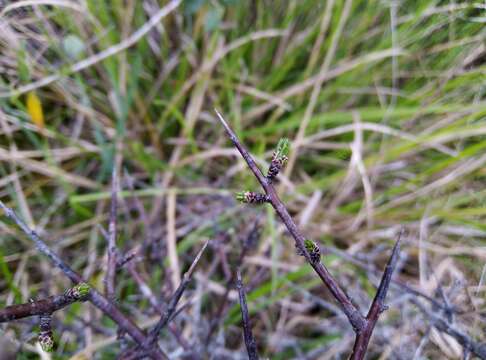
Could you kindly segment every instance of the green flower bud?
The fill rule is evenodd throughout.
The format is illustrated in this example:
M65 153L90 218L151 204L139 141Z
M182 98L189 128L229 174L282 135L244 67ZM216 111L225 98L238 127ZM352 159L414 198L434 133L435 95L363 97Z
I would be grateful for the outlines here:
M240 192L236 194L236 199L241 202L245 203L256 204L262 204L269 201L267 196L266 194L258 193L247 191L243 192Z
M90 292L90 288L89 284L85 283L79 283L73 288L74 290L75 296L77 299L81 299L86 297L89 293Z
M277 148L275 152L275 158L282 160L286 159L289 153L290 145L289 139L285 138L281 138L277 144Z
M304 242L305 249L306 249L310 256L311 262L316 263L320 261L320 259L321 255L319 246L314 242L308 239L307 238ZM303 251L297 250L297 254L303 256L305 256L304 255Z
M242 192L238 192L235 194L236 198L236 200L240 202L244 203L248 202L246 200L247 198L245 194L248 192L246 191Z
M54 340L52 334L52 332L44 332L40 334L39 335L38 340L41 347L43 351L48 352L52 352L54 349Z
M89 294L90 288L89 284L85 283L79 283L65 292L65 296L69 297L75 300L82 300Z

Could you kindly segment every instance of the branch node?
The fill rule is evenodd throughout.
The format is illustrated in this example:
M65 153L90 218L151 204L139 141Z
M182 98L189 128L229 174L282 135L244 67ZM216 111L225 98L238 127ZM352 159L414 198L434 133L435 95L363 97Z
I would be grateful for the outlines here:
M388 310L389 308L389 306L384 304L382 304L382 306L380 308L380 313L382 313Z

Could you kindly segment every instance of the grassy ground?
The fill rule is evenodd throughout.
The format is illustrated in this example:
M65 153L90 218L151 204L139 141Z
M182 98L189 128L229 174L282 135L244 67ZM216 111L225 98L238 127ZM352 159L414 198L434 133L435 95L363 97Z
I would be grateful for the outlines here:
M121 168L118 247L122 254L138 246L143 249L132 263L117 274L117 299L122 309L144 328L157 321L157 313L133 275L137 274L162 305L205 240L211 239L210 249L204 254L184 302L186 307L173 322L193 348L208 358L245 359L237 294L229 281L245 239L256 225L261 233L243 262L243 273L259 354L272 359L345 359L352 345L353 331L309 266L297 254L289 237L269 206L253 207L236 203L232 192L259 187L215 120L214 106L222 112L263 167L267 167L275 144L284 135L293 142L289 162L277 188L306 235L322 245L324 262L365 313L380 277L361 265L383 267L395 237L402 225L407 231L397 278L441 302L458 307L453 324L476 341L486 341L486 266L486 135L485 6L474 1L392 1L372 0L284 1L188 0L151 28L149 20L164 4L155 0L37 1L38 7L27 1L4 1L0 8L0 198L17 211L66 261L102 290L107 246L100 229L107 228L111 172L115 163ZM465 352L455 339L437 330L413 301L441 314L426 301L394 287L388 297L390 308L382 317L372 339L369 358L424 359L461 358ZM11 223L3 218L0 224L0 305L11 305L61 292L70 285ZM115 341L116 327L89 305L80 304L57 313L53 321L57 347L53 359L114 358L131 340ZM29 359L41 356L35 344L36 319L1 325L0 334L18 349L18 358ZM160 345L175 358L181 357L181 348L171 333L164 333ZM227 306L221 306L226 287L231 286Z

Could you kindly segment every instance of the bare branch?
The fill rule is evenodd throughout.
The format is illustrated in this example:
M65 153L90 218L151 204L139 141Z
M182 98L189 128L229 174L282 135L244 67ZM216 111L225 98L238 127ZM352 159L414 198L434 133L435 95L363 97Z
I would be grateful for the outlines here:
M158 322L150 333L142 347L145 348L149 348L153 346L156 342L161 330L168 324L174 314L176 310L177 305L189 283L196 266L200 259L209 242L210 241L206 241L196 256L187 272L183 276L182 280L179 286L173 294L166 308Z
M306 259L321 279L337 301L355 330L358 331L364 327L366 320L356 306L352 303L350 299L327 269L322 263L314 261L306 248L304 236L301 234L286 208L279 198L271 182L262 173L249 153L240 141L219 112L215 109L217 115L231 140L240 153L266 193L269 201L295 241L295 245L297 249Z
M240 269L238 267L237 272L236 286L239 294L239 299L242 316L244 337L247 350L248 354L250 360L254 360L258 359L258 356L256 347L256 343L252 333L251 326L247 304L246 299L245 290L242 282Z
M63 294L49 297L48 298L23 304L13 305L0 309L0 323L38 315L50 314L67 306L75 302L85 300L90 290L89 284L81 283L70 289Z
M230 278L227 282L225 288L225 292L222 298L222 301L218 304L216 313L213 319L210 324L209 330L206 337L205 342L206 346L208 344L213 334L219 326L221 321L228 302L229 294L235 279L235 272L233 271ZM253 227L244 239L243 242L241 251L236 263L237 267L241 266L243 260L250 249L257 242L260 235L260 231L258 222L255 222Z
M122 329L127 333L140 345L144 344L146 340L146 335L132 320L127 317L108 299L93 288L91 288L87 299L95 306L108 316ZM0 206L4 211L7 217L11 218L28 237L35 243L37 248L41 253L49 258L53 264L57 267L74 283L84 283L83 278L64 262L57 254L53 252L34 230L32 230L21 220L13 210L9 208L0 200ZM159 349L157 348L149 354L155 359L165 359L168 357Z
M270 176L265 177L260 170L251 156L219 112L215 109L217 115L228 135L265 191L266 199L273 207L295 241L295 245L299 254L304 256L334 297L351 324L356 334L356 341L351 359L363 359L372 333L381 312L385 310L384 302L394 268L395 269L398 257L400 238L398 239L384 273L379 288L366 319L327 269L320 261L320 253L318 245L304 237L297 227L285 206L279 198L272 184L272 180L280 170L286 159L282 156L276 169L272 170ZM281 142L288 152L288 144L285 140ZM278 148L275 154L279 154Z
M391 282L392 276L397 264L400 247L400 241L404 231L403 227L400 233L399 232L398 238L393 248L392 253L386 266L378 289L369 311L366 318L366 325L358 334L353 348L353 352L350 359L363 359L365 355L372 333L380 315L380 314L386 310L385 299Z

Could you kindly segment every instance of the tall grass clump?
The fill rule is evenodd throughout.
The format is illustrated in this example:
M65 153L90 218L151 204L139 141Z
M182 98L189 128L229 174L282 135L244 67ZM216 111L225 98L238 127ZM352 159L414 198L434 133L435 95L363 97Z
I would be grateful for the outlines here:
M346 0L304 1L171 0L83 1L2 1L0 7L0 220L0 349L21 359L47 358L236 358L308 359L345 358L352 352L355 327L313 268L323 266L344 291L351 307L368 313L399 232L405 231L384 306L367 348L368 358L485 358L486 224L486 101L484 4L470 1ZM218 121L214 108L219 110L236 138L247 150L272 192L258 191L258 182ZM304 240L301 245L275 208L281 204ZM90 290L78 299L65 294L82 283Z

